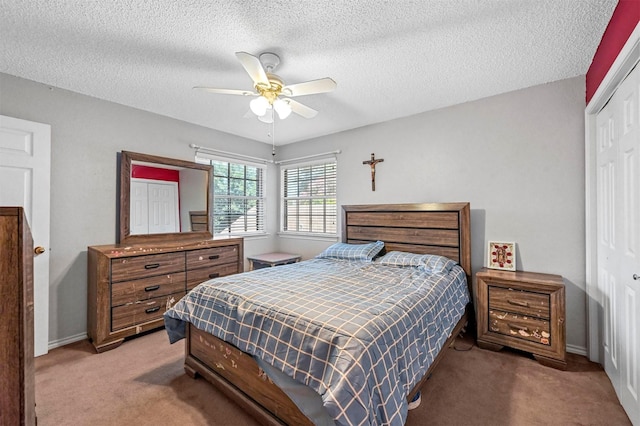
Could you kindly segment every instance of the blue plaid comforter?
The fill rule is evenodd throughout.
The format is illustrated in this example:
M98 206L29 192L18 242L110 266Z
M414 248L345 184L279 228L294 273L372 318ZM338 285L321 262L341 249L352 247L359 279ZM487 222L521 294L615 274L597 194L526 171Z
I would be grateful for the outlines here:
M412 267L391 267L372 263L327 259L312 259L300 263L258 270L211 280L201 284L165 313L165 325L172 343L184 337L185 321L228 342L246 352L262 359L320 394L326 409L339 425L404 425L407 415L407 394L424 375L465 310L469 297L464 270L457 265L446 275L431 274Z

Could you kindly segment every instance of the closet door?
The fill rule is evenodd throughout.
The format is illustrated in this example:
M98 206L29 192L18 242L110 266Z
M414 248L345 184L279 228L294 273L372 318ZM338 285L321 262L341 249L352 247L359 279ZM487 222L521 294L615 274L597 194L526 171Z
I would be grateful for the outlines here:
M623 82L614 95L620 112L619 145L618 156L620 191L618 195L620 212L617 216L618 222L616 226L620 238L619 277L619 294L622 302L619 307L620 321L620 397L621 403L634 423L640 424L640 328L639 324L640 318L640 107L640 66L636 66L635 70Z
M148 183L149 220L149 233L153 234L160 233L170 233L179 232L179 215L177 185L174 181L167 183Z
M140 179L131 179L130 186L131 190L130 201L130 235L139 235L180 232L179 211L179 203L178 184L175 182L153 181Z
M604 348L604 368L615 388L620 379L619 363L618 303L618 260L620 256L617 241L615 217L618 209L616 200L617 186L616 172L617 166L617 151L618 145L615 138L617 117L613 102L609 102L597 116L597 198L598 202L597 221L597 260L598 287L601 294L603 318L603 333L602 340Z
M613 384L622 405L634 424L640 424L640 311L640 90L640 68L636 68L621 84L609 102L597 116L597 177L598 219L597 227L598 245L598 285L602 295L604 322L604 367Z
M131 179L130 186L130 235L145 235L149 233L149 223L148 219L149 215L148 202L148 190L147 183L138 181Z

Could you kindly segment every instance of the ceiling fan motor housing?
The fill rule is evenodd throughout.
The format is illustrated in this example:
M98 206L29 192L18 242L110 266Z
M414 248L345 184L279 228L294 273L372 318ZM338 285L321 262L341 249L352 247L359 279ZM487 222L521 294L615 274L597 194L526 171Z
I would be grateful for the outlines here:
M265 69L268 73L274 71L276 67L280 64L280 60L279 56L274 53L269 52L265 52L261 54L260 53L259 58L260 62L262 63Z
M270 84L269 86L264 85L259 83L254 86L258 93L268 99L271 105L278 97L282 93L282 89L284 85L283 81L276 75L268 72L266 73Z

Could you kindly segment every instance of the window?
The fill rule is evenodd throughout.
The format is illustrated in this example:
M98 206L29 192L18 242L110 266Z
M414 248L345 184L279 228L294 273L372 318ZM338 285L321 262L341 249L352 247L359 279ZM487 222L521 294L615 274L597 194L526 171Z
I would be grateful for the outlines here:
M283 202L282 207L282 232L316 234L328 234L333 235L337 234L336 172L336 160L326 161L320 163L292 166L283 166L282 171Z
M264 187L264 180L266 172L265 166L244 163L234 160L228 160L217 158L208 158L198 154L197 162L213 165L213 198L212 202L213 232L214 236L225 236L240 235L263 234L265 230L264 208L265 204Z

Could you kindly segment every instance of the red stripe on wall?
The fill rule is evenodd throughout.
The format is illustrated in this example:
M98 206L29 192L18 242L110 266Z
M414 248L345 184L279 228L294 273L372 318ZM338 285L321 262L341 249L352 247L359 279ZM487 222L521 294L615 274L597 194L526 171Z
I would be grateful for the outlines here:
M640 0L619 0L611 19L603 35L601 42L597 49L590 67L586 75L586 103L590 101L628 39L636 26L640 20Z
M177 170L153 167L141 165L132 165L131 174L132 178L139 178L157 180L167 181L174 182L179 182L179 171Z

